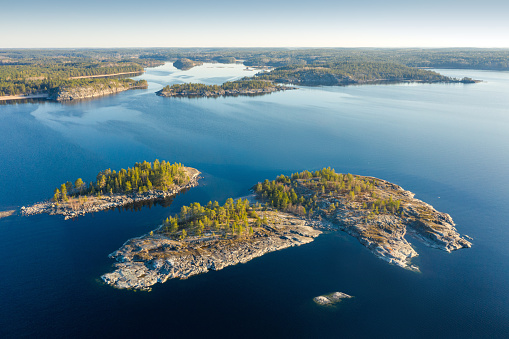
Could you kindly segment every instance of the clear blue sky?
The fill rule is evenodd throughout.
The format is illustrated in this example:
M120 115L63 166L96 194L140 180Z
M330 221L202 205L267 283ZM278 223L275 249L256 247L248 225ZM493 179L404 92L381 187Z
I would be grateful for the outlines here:
M16 1L4 1L0 6L0 48L35 47L238 47L456 47L509 47L509 1L494 0L474 1L431 0L427 1L362 0L268 1L198 0L194 1L130 0L94 0L79 2L67 0L22 0Z

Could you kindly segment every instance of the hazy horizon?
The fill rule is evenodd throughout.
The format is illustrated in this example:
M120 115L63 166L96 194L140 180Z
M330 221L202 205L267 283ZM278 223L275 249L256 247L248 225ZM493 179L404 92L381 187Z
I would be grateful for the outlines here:
M497 0L486 0L482 6L473 1L445 1L431 0L425 3L409 3L397 0L382 3L372 0L362 0L355 3L318 0L310 4L299 0L274 2L262 0L254 6L229 0L222 0L214 3L198 0L190 6L180 2L176 3L148 0L141 6L136 1L105 1L91 0L86 3L72 3L62 0L50 0L43 2L29 0L25 2L13 2L2 5L3 18L0 24L0 30L8 33L0 36L0 48L127 48L131 47L218 48L275 48L449 48L509 48L509 22L505 16L509 9L509 3L500 4Z

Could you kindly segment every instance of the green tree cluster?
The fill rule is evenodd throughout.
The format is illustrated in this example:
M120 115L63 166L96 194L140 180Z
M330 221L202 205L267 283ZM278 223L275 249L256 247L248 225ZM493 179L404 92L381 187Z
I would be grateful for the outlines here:
M169 217L163 223L163 227L160 228L160 232L168 236L181 239L186 236L195 236L200 237L206 234L221 234L224 238L236 236L252 236L254 233L249 221L250 219L259 220L255 207L251 206L248 200L238 199L235 201L231 197L221 207L217 201L210 202L205 206L196 203L186 206L182 206L180 213Z
M117 171L109 169L100 172L96 177L96 181L86 185L81 178L77 179L74 184L70 182L63 184L59 189L55 190L54 201L65 201L68 195L75 196L101 194L126 193L136 192L141 193L154 189L166 191L176 185L181 185L187 182L189 178L182 164L178 163L172 164L165 161L160 161L156 159L154 162L148 162L136 163L134 167Z

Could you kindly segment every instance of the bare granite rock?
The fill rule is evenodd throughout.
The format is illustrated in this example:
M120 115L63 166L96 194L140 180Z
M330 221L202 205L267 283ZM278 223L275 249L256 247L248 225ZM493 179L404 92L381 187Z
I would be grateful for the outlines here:
M331 306L338 303L344 299L349 299L354 297L342 292L335 292L327 295L316 296L318 297L313 298L313 301L319 305L324 306Z
M418 255L406 238L407 233L428 246L450 252L458 249L471 247L471 243L459 234L450 215L436 210L430 205L420 200L414 198L414 193L405 190L399 186L381 179L369 177L363 177L373 179L377 182L373 192L379 199L392 199L400 201L402 212L398 214L384 213L376 214L361 207L363 200L352 201L347 196L330 196L326 194L319 198L322 210L327 210L332 203L338 206L332 213L324 213L322 221L328 221L328 229L335 228L341 230L355 237L376 256L390 263L407 269L418 270L417 266L411 264L410 260ZM297 189L301 194L305 194L309 189L301 185ZM307 192L312 195L315 192Z
M228 266L244 263L268 253L293 246L298 246L311 242L322 232L314 229L308 225L307 221L286 213L277 213L278 225L264 225L262 230L257 232L251 237L224 239L210 235L201 239L192 238L178 241L170 239L160 234L147 235L129 240L118 250L109 255L117 261L114 272L105 274L101 277L104 282L118 288L124 288L148 290L152 285L176 278L183 279L212 270L220 270Z

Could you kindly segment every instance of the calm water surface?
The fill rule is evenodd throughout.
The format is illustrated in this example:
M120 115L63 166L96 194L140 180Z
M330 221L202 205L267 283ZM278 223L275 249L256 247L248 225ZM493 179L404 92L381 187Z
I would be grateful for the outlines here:
M509 179L509 73L462 70L441 70L442 74L486 80L479 84L427 84L305 88L265 96L209 99L181 99L156 97L153 93L168 84L193 81L216 84L254 74L240 65L205 65L181 72L169 64L148 70L141 78L148 80L149 88L73 104L43 103L0 105L0 211L15 208L50 197L55 186L78 177L90 182L101 169L127 167L139 161L158 158L199 168L204 174L200 186L176 197L170 206L146 206L137 211L107 211L68 222L57 216L8 217L0 220L0 337L92 337L148 336L299 337L381 336L386 337L509 337ZM98 277L111 269L112 262L107 256L130 238L147 232L184 204L244 196L253 184L276 175L331 166L339 172L376 176L397 183L453 217L460 232L475 237L473 248L449 254L414 243L420 255L416 260L423 273L408 272L375 258L354 239L342 233L325 234L309 245L269 254L250 262L185 280L156 285L151 293L116 290L101 284ZM314 296L341 290L356 297L333 309L322 309L311 302Z

